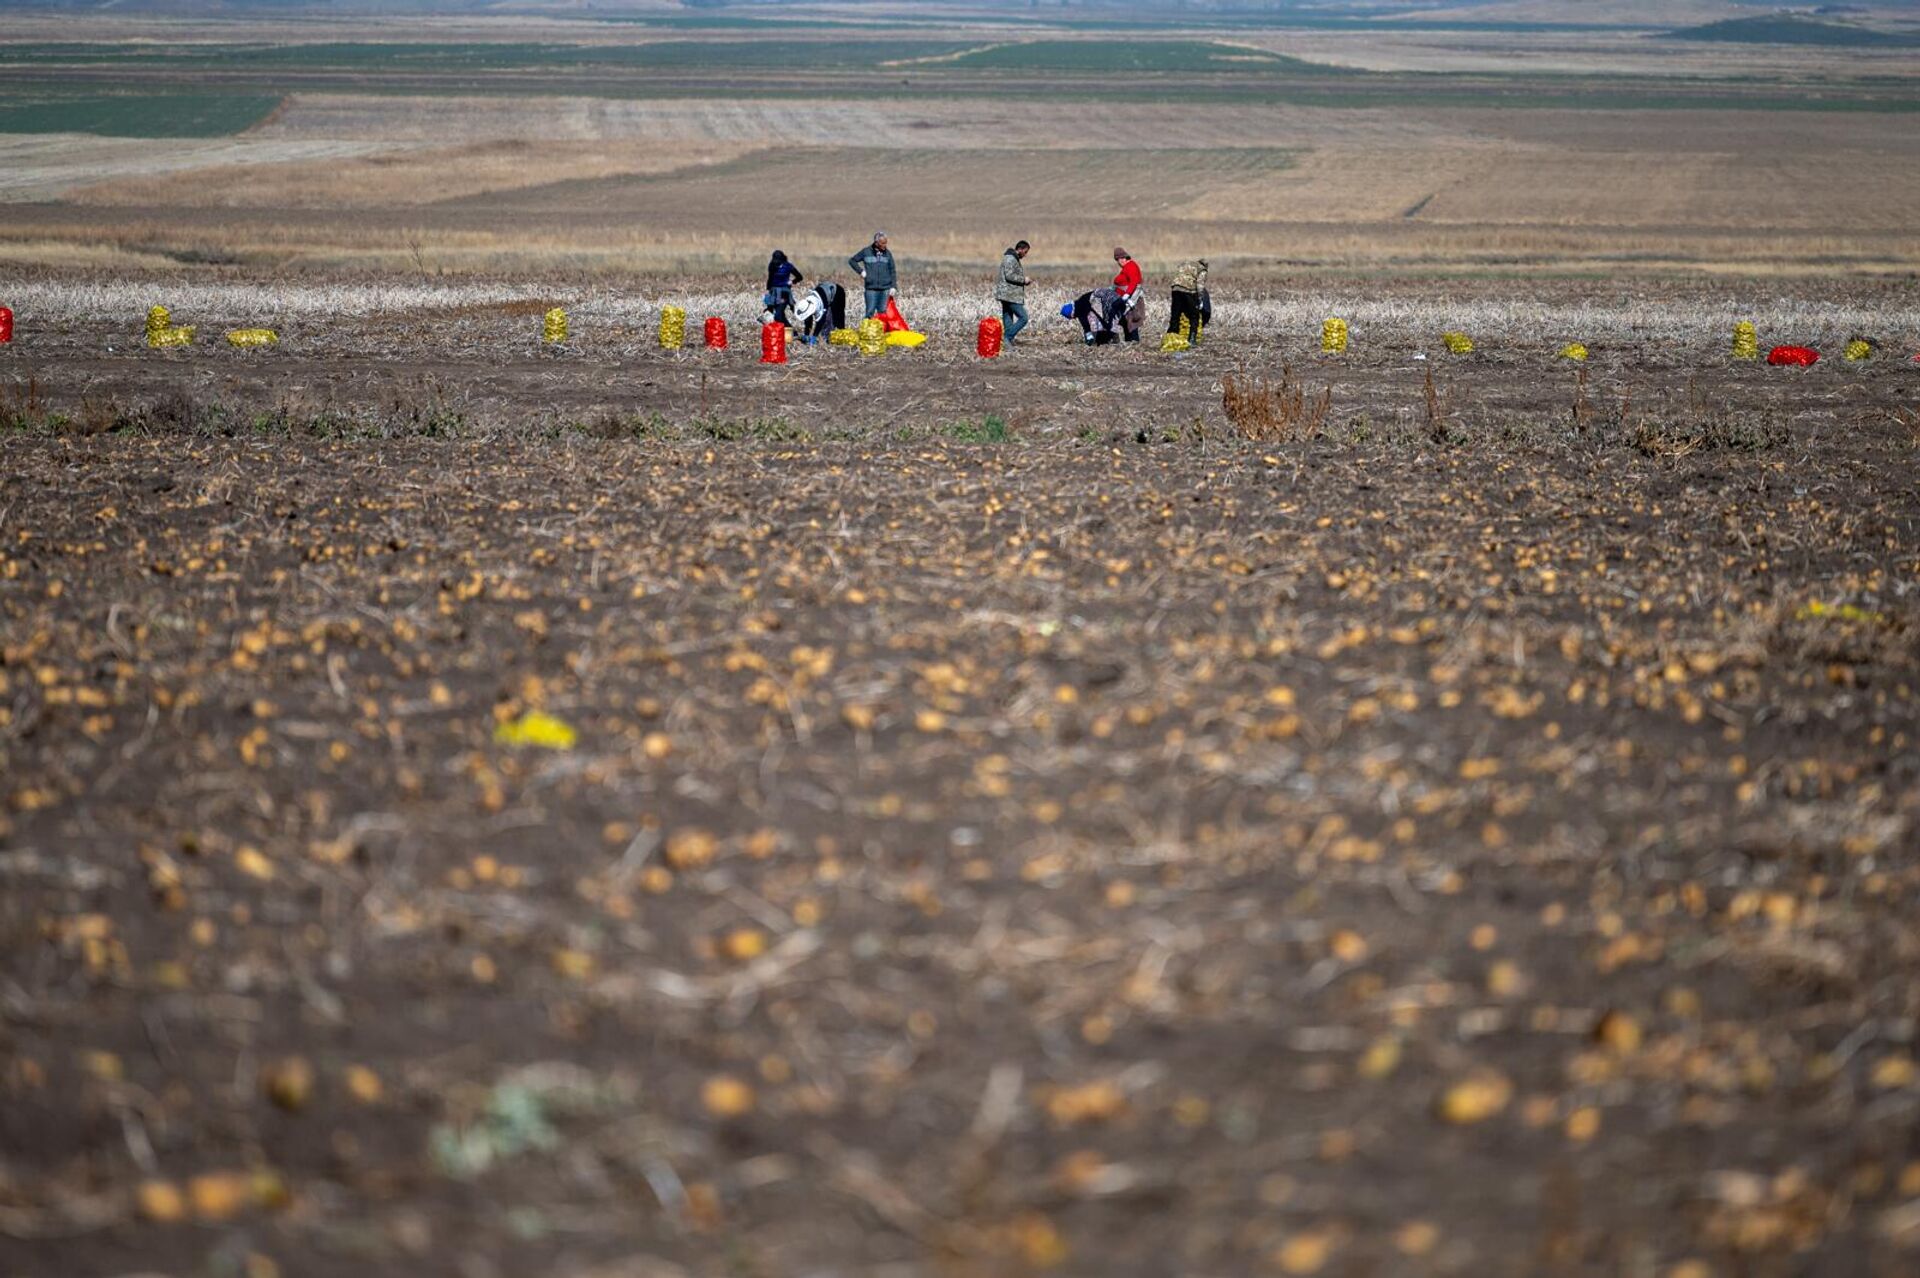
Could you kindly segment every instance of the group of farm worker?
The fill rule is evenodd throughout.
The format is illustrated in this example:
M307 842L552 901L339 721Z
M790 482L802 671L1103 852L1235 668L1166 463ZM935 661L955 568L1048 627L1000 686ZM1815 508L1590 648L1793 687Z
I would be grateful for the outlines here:
M1110 284L1085 292L1061 307L1061 315L1079 322L1085 345L1102 345L1116 341L1138 341L1147 316L1142 268L1123 247L1112 250L1117 273ZM774 250L768 265L763 320L790 325L809 343L846 324L847 296L842 286L828 280L795 295L805 276L783 251ZM866 317L879 317L895 304L899 271L884 230L847 259L849 267L862 279ZM1211 318L1211 301L1207 286L1208 264L1203 258L1183 263L1172 280L1168 333L1184 332L1195 341ZM1027 291L1031 284L1023 264L1032 246L1023 238L1002 253L993 296L1000 306L1005 341L1010 347L1028 326Z

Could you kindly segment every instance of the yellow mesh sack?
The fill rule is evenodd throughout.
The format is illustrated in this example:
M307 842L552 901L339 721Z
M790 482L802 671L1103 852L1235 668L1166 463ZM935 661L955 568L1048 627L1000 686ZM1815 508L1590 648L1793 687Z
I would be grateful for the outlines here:
M829 345L853 347L859 345L859 338L855 329L833 329L828 336Z
M659 322L658 337L659 345L662 349L677 350L684 348L686 335L687 315L684 308L669 306L663 308Z
M927 334L911 331L897 331L887 334L883 339L886 346L893 348L916 349L927 342Z
M148 347L155 348L177 347L191 345L193 341L195 330L194 326L176 327L170 327L157 330L150 330L147 335Z
M1345 353L1348 347L1349 331L1346 321L1338 318L1329 318L1323 324L1321 346L1323 353Z
M1582 343L1571 343L1562 347L1557 353L1560 357L1577 361L1585 361L1588 357L1589 351Z
M1874 347L1871 341L1859 338L1855 338L1847 343L1843 351L1844 357L1847 361L1861 361L1871 359Z
M1736 322L1733 333L1731 353L1733 358L1745 360L1758 359L1760 352L1756 325L1749 321Z
M273 330L262 328L253 328L227 331L226 338L232 346L246 348L255 348L273 345L279 340L277 333Z
M884 352L886 335L884 323L876 318L870 318L862 321L857 330L857 344L862 355L878 355Z
M569 334L568 318L563 308L556 307L546 312L543 318L543 340L551 345L567 342Z
M1168 333L1163 336L1160 349L1164 353L1174 353L1187 351L1192 348L1192 342L1185 334L1187 324L1183 318L1181 325L1181 331Z
M148 310L145 322L145 332L150 337L157 332L166 331L172 327L170 312L167 307L160 305L155 305Z
M1469 336L1464 333L1455 331L1449 331L1442 334L1442 340L1449 352L1456 354L1465 354L1472 353L1475 347Z

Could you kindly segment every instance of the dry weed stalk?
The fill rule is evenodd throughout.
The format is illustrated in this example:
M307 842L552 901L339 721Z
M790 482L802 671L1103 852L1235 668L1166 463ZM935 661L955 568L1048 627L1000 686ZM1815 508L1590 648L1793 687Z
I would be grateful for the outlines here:
M1322 435L1331 407L1331 387L1325 388L1316 396L1309 396L1303 384L1295 380L1290 366L1283 365L1278 383L1241 369L1222 379L1222 408L1229 423L1246 439L1257 442L1280 442Z
M1422 392L1427 435L1429 440L1436 444L1447 443L1450 438L1449 420L1453 410L1453 389L1449 387L1444 389L1437 385L1430 364L1424 367Z
M1596 414L1588 393L1589 372L1585 365L1576 367L1573 398L1570 411L1573 429L1576 433L1585 434L1592 423Z

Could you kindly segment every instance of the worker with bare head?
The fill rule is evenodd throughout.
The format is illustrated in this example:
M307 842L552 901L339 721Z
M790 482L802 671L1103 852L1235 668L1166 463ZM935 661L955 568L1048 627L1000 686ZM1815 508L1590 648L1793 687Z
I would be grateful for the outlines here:
M897 268L889 247L889 238L885 231L876 231L870 244L859 250L848 259L849 265L864 281L865 307L867 318L880 316L896 293L897 279Z

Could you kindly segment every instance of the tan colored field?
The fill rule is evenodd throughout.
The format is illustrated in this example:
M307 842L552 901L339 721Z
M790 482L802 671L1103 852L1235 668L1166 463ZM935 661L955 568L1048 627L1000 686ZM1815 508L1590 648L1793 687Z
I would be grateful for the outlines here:
M988 101L921 102L394 98L301 95L246 138L217 142L11 141L11 199L63 196L70 205L16 210L0 240L4 256L73 261L71 246L322 266L446 270L727 268L777 243L815 259L842 256L875 222L889 225L914 263L974 266L1018 234L1036 240L1051 263L1097 263L1116 240L1152 261L1203 253L1253 272L1320 267L1597 267L1687 265L1747 271L1907 268L1920 260L1920 239L1907 212L1920 202L1920 148L1907 117L1810 113L1361 109L1080 104L1053 112Z
M1201 253L1246 275L1330 269L1612 270L1677 266L1748 273L1912 270L1920 266L1920 138L1907 112L1675 109L1672 95L1815 92L1828 76L1920 77L1920 62L1899 51L1691 44L1651 39L1642 23L1709 20L1741 10L1709 0L1667 14L1624 0L1581 20L1624 24L1596 31L1212 30L1201 35L1329 64L1448 72L1539 71L1448 107L1421 98L1442 81L1345 77L1311 75L1289 102L1239 89L1211 100L1091 101L1049 91L1046 74L1010 81L1010 92L864 98L828 64L816 93L711 96L581 71L578 95L563 72L526 93L413 89L293 91L265 122L237 138L128 140L52 135L0 137L0 261L133 268L168 261L423 272L735 270L776 243L815 262L843 258L854 239L885 223L914 267L979 271L1012 236L1032 238L1051 265L1096 266L1116 241L1161 263ZM149 19L28 20L22 38L560 41L623 45L667 38L645 28L533 18L406 21L365 18L300 26ZM998 44L1025 36L1005 23L953 13L939 27L884 28L925 8L875 5L832 10L881 34ZM1584 110L1528 105L1534 93L1587 95ZM1463 16L1535 19L1522 5L1493 5ZM799 40L839 39L834 30L795 30ZM1882 82L1873 103L1906 100Z

